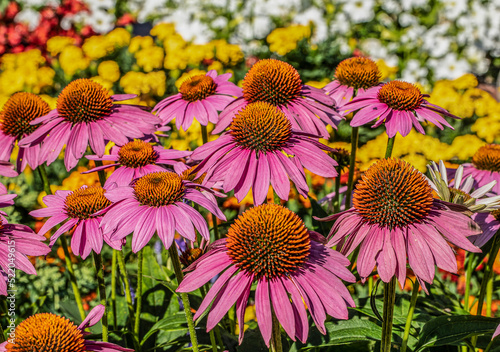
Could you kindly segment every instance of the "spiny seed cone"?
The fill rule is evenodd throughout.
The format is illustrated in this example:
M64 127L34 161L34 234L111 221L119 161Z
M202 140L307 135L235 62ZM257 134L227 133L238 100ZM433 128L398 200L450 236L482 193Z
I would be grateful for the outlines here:
M106 191L100 186L94 185L89 187L82 187L74 191L67 196L65 202L65 210L68 216L72 218L87 219L97 212L112 204L104 195Z
M291 124L285 114L278 108L266 102L257 102L249 104L236 114L230 126L230 132L237 144L247 149L264 152L279 150L283 148L288 142L291 136Z
M358 183L353 198L353 205L361 217L371 224L376 224L383 227L394 228L403 228L410 224L419 222L427 216L433 204L432 189L424 176L407 162L394 158L380 160L369 168Z
M493 144L489 144L479 148L472 158L472 162L477 169L481 170L485 170L495 172L500 172L500 145Z
M157 207L169 205L181 200L184 194L185 187L180 176L172 172L155 172L147 174L136 180L134 187L134 193L136 198L142 205L146 205L152 207Z
M500 209L496 210L495 210L490 213L497 221L500 221Z
M283 106L292 100L300 96L302 85L302 81L299 74L295 68L289 64L279 60L271 59L265 59L259 61L253 65L246 75L243 81L243 96L245 100L251 103L253 102L264 101L277 106Z
M310 248L310 240L309 233L303 222L297 215L281 205L271 204L265 204L247 210L236 219L229 229L227 237L227 245L228 253L234 264L259 278L264 277L268 278L279 277L293 272L303 266L309 256Z
M158 158L158 155L151 144L140 140L135 140L126 144L121 147L118 153L119 159L118 158L119 163L126 166L130 168L137 168L152 164L154 164Z
M388 105L391 109L404 111L413 110L421 106L423 100L423 96L418 88L413 84L402 81L395 80L384 84L380 89L378 93L378 99L382 102Z
M37 118L45 115L50 112L50 107L43 99L36 95L31 93L20 92L13 95L8 99L0 113L0 122L2 131L6 134L20 139L25 135L31 134L38 126L30 125L30 122Z
M192 102L204 99L211 95L215 94L217 86L212 77L204 75L196 75L185 80L181 85L179 90L181 94L183 99Z
M335 72L335 78L343 85L357 89L367 89L376 85L380 82L381 74L375 62L369 58L361 57L355 57L346 59L339 63Z
M184 180L190 181L197 184L202 184L207 173L203 173L200 177L196 178L198 173L194 172L194 171L198 165L195 165L184 171L180 174L181 179Z
M85 343L82 332L77 327L77 326L67 319L50 313L41 313L30 317L25 320L16 327L15 334L15 344L8 343L5 347L7 352L82 352L86 351Z
M456 197L457 197L456 201L452 201L455 203L463 204L465 202L473 198L468 194L463 191L462 190L451 187L448 187L448 188L450 192L450 199L452 200Z
M77 79L66 86L60 94L57 101L57 109L60 116L73 123L92 122L100 119L111 114L113 106L113 102L109 93L105 88L98 83L88 79Z

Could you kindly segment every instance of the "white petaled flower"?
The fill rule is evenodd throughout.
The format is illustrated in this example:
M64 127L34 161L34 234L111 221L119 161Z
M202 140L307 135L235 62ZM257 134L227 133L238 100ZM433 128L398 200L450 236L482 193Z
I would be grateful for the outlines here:
M449 182L446 168L443 161L439 161L439 166L433 161L429 168L430 177L429 183L441 200L448 202L465 206L473 213L488 213L495 210L500 209L500 196L489 197L488 193L496 184L495 180L471 192L473 187L474 181L472 175L463 180L463 165L459 165L451 182Z

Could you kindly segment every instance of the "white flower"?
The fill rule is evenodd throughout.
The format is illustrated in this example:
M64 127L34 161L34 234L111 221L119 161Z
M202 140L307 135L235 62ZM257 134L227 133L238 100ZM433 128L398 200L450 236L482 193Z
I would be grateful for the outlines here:
M91 26L94 31L98 33L106 33L110 31L114 28L115 20L115 16L110 14L106 11L102 10L94 10L91 16L85 16L84 18L86 24Z
M354 23L362 23L367 22L373 19L375 15L374 10L374 4L375 4L374 0L351 0L343 5L342 10L351 20Z
M326 22L322 13L319 9L314 7L311 7L305 11L300 13L294 17L293 22L303 25L307 25L312 21L315 25L315 29L313 39L315 43L323 41L327 38L328 34L328 30Z
M450 20L454 20L467 11L467 0L442 0L442 2L444 6L442 13L444 17Z
M426 67L421 65L419 61L414 59L410 59L406 64L406 66L402 72L402 76L401 79L408 82L414 83L418 82L421 83L427 77L428 71Z
M455 79L465 74L466 73L470 72L470 64L463 58L459 59L455 53L449 53L441 59L433 59L429 60L429 66L434 70L434 79Z
M14 21L20 23L24 23L28 25L30 31L33 31L38 25L40 21L41 16L39 12L31 8L26 8L21 11L15 16Z

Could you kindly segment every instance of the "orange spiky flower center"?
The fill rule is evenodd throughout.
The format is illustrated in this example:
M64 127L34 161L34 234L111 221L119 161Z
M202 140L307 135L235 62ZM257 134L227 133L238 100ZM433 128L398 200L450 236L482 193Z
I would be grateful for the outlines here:
M72 218L85 219L91 218L93 214L94 214L112 204L104 195L105 191L100 185L92 185L94 186L87 187L83 186L69 194L66 198L65 203L65 210L68 216Z
M401 228L413 223L418 223L428 215L433 203L433 196L431 187L423 175L407 162L394 158L380 160L369 168L358 183L353 198L353 205L361 217L371 224L376 224L383 227L394 228Z
M31 134L38 126L34 125L30 125L30 122L37 118L45 115L50 112L50 107L43 99L36 95L31 93L20 92L13 95L8 99L0 113L0 122L2 131L6 134L20 139L25 135Z
M391 109L405 111L414 110L422 105L424 98L419 88L412 84L407 82L395 80L384 84L380 89L378 93L378 99L382 102L388 105Z
M477 169L481 170L485 170L495 172L500 172L500 145L493 144L489 144L479 148L477 152L473 155L472 162Z
M211 95L215 94L217 86L212 77L204 75L196 75L185 80L181 85L179 90L181 94L183 99L192 102L204 99Z
M257 207L251 208L241 214L229 228L226 245L228 253L234 264L243 270L254 274L257 279L263 277L269 278L279 277L293 272L303 266L310 254L310 238L309 233L302 220L293 212L283 206L274 204L264 204Z
M197 177L197 172L194 172L194 171L198 165L195 165L184 171L180 174L181 179L184 180L190 181L197 184L202 184L206 175L204 172L201 176Z
M490 213L497 221L500 221L500 209L496 210L495 210Z
M264 101L277 106L283 106L292 100L300 96L302 85L302 81L298 72L294 67L287 63L279 60L271 59L266 59L257 61L247 73L243 81L243 96L245 100L251 103L253 102Z
M136 180L134 186L134 193L136 198L140 203L142 205L146 205L152 207L159 207L169 205L181 200L184 194L185 187L180 176L172 172L156 172L147 174Z
M136 168L143 167L147 165L154 164L158 158L158 153L156 152L151 144L141 140L135 140L126 144L121 147L118 153L119 159L118 158L119 163L126 166L130 168Z
M465 192L459 189L452 187L448 187L450 194L450 199L452 200L456 197L457 197L456 201L453 202L456 203L462 204L467 201L473 198L472 197L472 196Z
M18 325L15 330L15 344L9 343L5 346L7 352L31 352L35 351L54 352L82 352L86 351L85 341L82 332L76 325L66 318L49 313L39 313L28 318Z
M378 68L378 67L374 61L368 58L362 57L355 57L346 59L340 62L335 71L335 79L339 81L343 85L357 89L367 89L377 85L380 81L381 77L381 73Z
M59 115L74 124L84 122L86 123L95 121L111 114L113 107L113 101L108 91L98 83L88 79L77 79L66 86L60 94L57 101L57 108Z
M230 126L230 133L237 144L245 148L266 153L276 150L281 150L288 142L291 136L291 123L283 112L276 107L266 102L257 102L249 104L236 114Z

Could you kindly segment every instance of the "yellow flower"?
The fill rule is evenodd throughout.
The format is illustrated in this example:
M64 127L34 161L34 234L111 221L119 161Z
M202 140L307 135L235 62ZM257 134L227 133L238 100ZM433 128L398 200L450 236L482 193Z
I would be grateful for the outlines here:
M476 133L478 137L485 139L489 143L498 142L500 139L500 104L499 104L497 112L490 113L487 117L478 118L475 122L471 127L471 131Z
M114 61L108 60L109 61L104 61L100 63L97 70L98 70L98 74L103 77L106 77L106 79L112 82L116 82L120 77L120 69L118 64Z
M477 78L472 74L466 74L450 82L455 89L461 90L469 88L473 88L477 86L478 84Z
M304 84L317 88L323 88L326 84L330 82L330 80L326 78L322 79L324 80L318 81L309 81Z
M227 66L233 66L237 64L243 60L244 55L241 49L238 45L228 43L224 40L215 40L208 43L214 46L215 50L215 58L220 61Z
M381 73L381 81L382 81L388 78L392 80L393 79L394 79L396 74L398 71L398 67L394 67L388 66L384 60L380 59L376 61L376 63Z
M154 45L153 38L149 36L136 36L131 39L128 49L129 53L134 53L142 49L148 48L153 46Z
M45 94L43 94L39 96L49 104L50 109L55 109L57 104L57 97L53 97Z
M61 53L63 49L67 46L74 45L76 41L75 38L64 36L57 36L50 38L47 42L47 49L51 56L55 56Z
M65 47L60 55L59 60L60 65L65 74L71 77L79 70L85 70L89 65L90 60L83 55L83 51L81 48L73 46Z
M40 67L37 71L37 76L38 84L37 82L38 88L41 88L47 86L52 86L54 82L53 80L55 75L55 71L52 68L44 66L46 67Z
M166 77L164 71L151 72L147 74L140 72L129 71L120 80L120 85L127 94L133 94L140 95L143 102L145 101L148 105L154 104L154 100L150 99L152 95L160 97L165 94L166 86Z
M108 55L114 51L115 47L114 43L108 40L105 36L98 35L87 38L82 46L82 48L86 56L93 60L99 59L104 57Z
M449 160L453 158L457 158L460 160L467 160L472 157L479 148L486 144L486 143L476 136L471 134L465 135L456 137L453 141L451 145L447 149L443 158L443 160Z
M483 90L478 88L469 88L464 92L462 99L462 105L470 105L475 113L478 117L482 117L488 114L492 111L496 110L498 104L494 98L490 94Z
M215 70L219 73L222 73L223 71L223 64L221 62L217 61L213 61L208 67L207 70Z
M106 39L112 44L116 47L118 48L126 46L130 43L131 37L131 36L130 32L123 28L116 28L110 32L105 35Z
M175 28L175 24L173 23L159 23L152 28L150 32L151 36L156 36L159 40L163 41L176 33Z
M268 35L266 40L269 44L270 51L275 52L280 55L285 55L296 48L299 41L303 39L309 39L311 36L311 30L310 26L300 25L294 25L284 28L278 28L274 30Z
M98 83L108 90L111 95L115 94L114 93L112 89L113 87L113 82L112 82L101 76L93 76L95 77L91 77L90 79Z
M151 46L153 47L148 47L135 52L135 56L137 64L140 67L146 72L150 72L154 69L158 69L163 67L164 55L163 49L156 46Z

